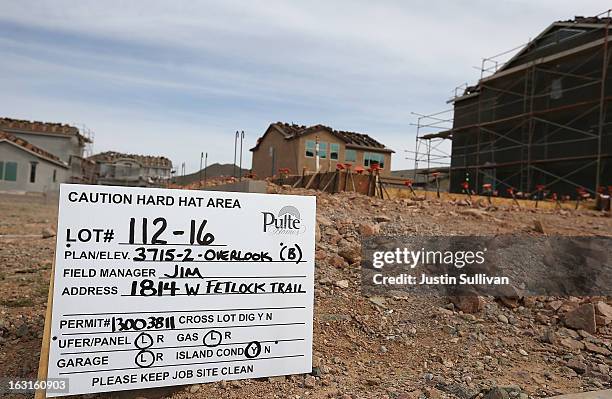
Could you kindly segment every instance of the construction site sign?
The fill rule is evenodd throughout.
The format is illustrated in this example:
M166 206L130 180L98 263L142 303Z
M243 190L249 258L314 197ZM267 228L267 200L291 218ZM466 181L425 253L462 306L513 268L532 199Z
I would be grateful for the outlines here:
M67 394L82 394L311 372L315 222L316 197L78 185L61 185L58 229L49 338L48 379L67 379Z

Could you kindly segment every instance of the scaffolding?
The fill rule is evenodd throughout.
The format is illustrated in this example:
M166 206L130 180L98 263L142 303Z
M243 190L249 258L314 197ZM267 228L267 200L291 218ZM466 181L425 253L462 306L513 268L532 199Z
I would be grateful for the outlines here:
M452 138L452 149L450 159L450 188L454 193L463 191L467 181L472 191L479 192L483 184L490 185L503 196L509 189L521 192L527 197L540 190L573 196L585 191L593 194L612 183L612 172L609 160L612 152L612 119L609 111L612 98L609 39L611 18L608 10L605 17L577 18L571 21L556 22L507 61L502 62L498 59L514 53L515 49L484 59L481 66L481 78L476 86L463 86L452 100L454 115L448 116L450 110L428 115L417 114L417 135L414 156L416 171L419 164L426 164L428 171L434 162L446 163L445 151L437 151L441 142ZM421 133L427 129L436 129L435 133Z
M410 112L417 117L416 123L411 123L411 125L416 127L415 151L405 150L408 154L406 159L414 162L414 174L413 181L415 185L421 185L427 188L432 182L430 176L434 173L441 173L448 174L451 159L450 148L450 143L451 135L448 130L452 128L453 119L452 116L453 109L446 110L426 115L420 113Z

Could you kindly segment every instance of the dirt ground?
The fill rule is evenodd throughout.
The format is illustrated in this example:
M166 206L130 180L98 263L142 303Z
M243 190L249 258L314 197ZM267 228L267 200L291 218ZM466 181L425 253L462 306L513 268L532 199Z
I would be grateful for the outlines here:
M359 265L342 248L358 245L363 234L414 235L484 235L507 234L542 235L534 226L534 220L539 220L546 234L575 235L612 235L612 218L600 212L588 210L498 209L477 209L451 199L442 201L382 200L349 193L330 194L276 187L276 192L317 195L317 215L322 237L317 244L315 290L314 353L313 374L205 384L160 390L106 394L98 397L185 398L410 398L512 398L543 397L565 393L611 388L612 346L612 324L601 326L595 335L563 327L563 312L593 299L585 298L535 298L505 305L493 298L484 298L484 308L472 314L465 313L441 297L411 296L379 299L361 296ZM50 272L55 240L41 237L41 230L57 225L57 205L54 201L29 197L0 195L0 377L34 378L37 372Z

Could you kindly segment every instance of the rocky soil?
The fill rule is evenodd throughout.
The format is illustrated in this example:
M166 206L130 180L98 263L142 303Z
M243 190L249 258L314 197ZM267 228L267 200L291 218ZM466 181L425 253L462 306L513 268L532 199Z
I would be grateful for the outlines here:
M383 200L350 193L331 194L273 186L274 192L317 196L317 217L319 228L316 256L314 341L313 369L311 374L197 385L161 390L108 394L99 397L184 398L392 398L412 399L423 398L524 398L600 389L611 387L612 349L612 298L568 298L532 297L517 299L476 298L452 301L443 297L410 296L402 297L366 297L360 293L360 238L374 234L397 235L484 235L509 234L612 235L612 217L592 210L548 210L472 207L460 200ZM0 377L35 377L37 368L54 242L54 238L43 238L56 223L56 204L40 200L0 196Z

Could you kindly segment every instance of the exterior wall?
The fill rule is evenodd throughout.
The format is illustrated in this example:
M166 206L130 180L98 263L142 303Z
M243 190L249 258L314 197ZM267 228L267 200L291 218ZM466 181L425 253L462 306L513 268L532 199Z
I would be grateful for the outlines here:
M482 192L482 184L490 184L502 195L506 195L509 188L525 193L535 193L537 185L544 185L549 192L575 197L577 188L582 187L594 193L599 186L609 186L612 182L612 76L612 63L603 68L603 47L598 46L546 64L530 65L524 70L508 75L498 74L481 81L478 95L455 101L451 157L451 192L461 192L463 181L469 181L471 191ZM597 79L606 76L603 88ZM592 83L585 84L585 79L591 79Z
M6 167L6 162L17 162L17 181L5 181L3 175L0 179L0 191L50 192L59 191L59 185L69 180L69 170L37 157L8 143L4 142L0 144L0 161L5 163L4 170ZM35 181L34 183L30 183L31 162L37 162ZM53 180L53 174L55 170L56 176L55 183Z
M318 136L321 143L326 143L327 158L320 158L319 167L321 172L334 171L337 163L347 163L345 156L347 147L344 142L327 131L314 132L298 139L286 140L282 134L273 129L267 133L257 150L253 152L252 171L259 178L263 178L278 174L278 168L288 168L291 174L301 174L304 167L307 173L313 173L316 169L316 157L306 157L306 141L313 140ZM387 152L381 152L374 149L367 149L368 150L348 147L356 151L356 162L348 162L365 168L364 163L364 156L366 152L384 154L384 168L379 172L383 176L391 176L391 154ZM337 160L331 160L330 155L330 147L331 143L339 145L339 156ZM274 148L274 166L272 163L273 159L270 155L270 148Z
M301 171L301 164L298 155L298 140L286 140L281 133L272 128L267 133L258 147L258 149L252 152L252 172L259 178L269 177L278 173L278 169L283 168L289 168L292 174ZM274 152L274 157L270 156L271 147Z
M308 172L314 172L316 169L316 161L314 157L306 157L306 141L315 139L318 135L319 141L327 144L327 159L320 159L320 172L335 171L337 163L350 163L356 166L361 166L367 169L364 163L364 156L366 152L376 153L384 155L384 168L380 170L381 176L391 176L391 154L387 152L381 152L374 149L368 149L352 148L348 146L340 139L326 131L319 132L310 134L306 136L300 137L299 141L300 167L298 173L301 173L302 167L306 167ZM339 156L337 161L330 158L330 144L339 144ZM346 149L355 150L356 158L355 162L346 162Z
M136 161L129 159L121 159L111 163L98 163L99 170L98 183L103 184L111 185L132 186L147 187L152 185L150 178L156 184L162 183L170 179L171 175L171 169L167 168L153 168L143 167Z
M72 155L83 157L83 147L79 143L77 136L72 136L57 134L33 133L15 131L10 129L4 129L9 133L15 136L23 139L34 145L43 149L51 153L60 158L64 162L69 163Z

